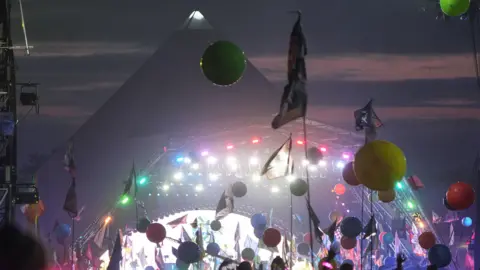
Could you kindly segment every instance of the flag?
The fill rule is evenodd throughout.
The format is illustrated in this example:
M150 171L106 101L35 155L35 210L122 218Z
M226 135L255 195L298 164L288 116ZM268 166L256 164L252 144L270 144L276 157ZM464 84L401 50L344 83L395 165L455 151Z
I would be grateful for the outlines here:
M394 248L395 254L399 254L400 250L400 246L401 244L400 239L398 235L398 232L395 232L394 244Z
M442 217L440 216L432 210L432 223L437 224L442 222Z
M377 223L375 218L374 215L372 215L367 225L365 226L364 230L364 234L363 239L366 239L377 234Z
M184 228L185 227L182 227L181 236L181 242L191 242L192 240L187 232Z
M71 218L73 218L77 217L78 213L77 200L76 187L75 178L72 178L71 184L67 192L64 203L63 209L69 214Z
M161 247L156 247L155 250L155 261L156 265L160 270L164 270L165 266L165 264Z
M191 227L195 229L198 228L198 218L194 218L196 219L189 225L193 226Z
M232 185L229 185L225 190L222 195L217 205L215 218L216 220L220 220L227 216L229 214L233 212L234 206L234 199L232 189Z
M113 249L110 259L109 266L108 264L107 270L120 270L120 262L123 260L122 253L121 234L119 229L119 231L117 234L115 243Z
M450 211L449 210L445 216L444 215L443 222L446 223L451 223L459 220L458 213L456 212Z
M282 253L284 260L285 261L287 266L289 266L291 264L288 255L290 253L290 249L287 236L287 235L286 231L284 234L283 241L283 246Z
M315 239L321 244L323 243L322 238L324 234L322 232L319 228L320 226L320 221L318 217L314 211L309 201L307 199L307 207L309 214L309 218L310 218L314 229Z
M136 178L136 176L135 165L133 164L128 178L126 183L125 186L123 194L125 195L130 193L132 185L134 185L134 195L136 196L138 189Z
M93 239L93 241L98 248L103 249L103 244L105 237L106 232L108 225L107 223L103 223L100 229L98 230Z
M449 246L453 246L455 242L455 236L453 223L450 223L450 227L449 232L450 230L449 238L450 236L449 241Z
M244 248L250 248L255 251L256 254L258 247L258 241L257 241L249 236L250 235L246 235L244 242Z
M413 190L418 190L424 188L424 184L423 183L420 179L420 178L415 175L413 175L407 178L407 182L412 189Z
M376 139L376 130L384 125L376 114L373 108L373 100L370 100L365 107L364 107L355 111L354 110L355 127L357 131L366 130L366 142L372 141Z
M240 246L239 242L240 240L240 225L238 221L237 226L234 235L235 246L234 247L237 254L237 260L240 261L242 260Z
M70 174L73 179L77 178L76 177L76 167L74 155L74 145L73 140L70 140L68 143L65 155L64 156L64 167L66 171Z
M268 159L263 167L261 172L261 176L265 175L269 180L275 179L280 177L284 177L292 174L294 166L293 160L291 156L292 142L291 135Z
M275 117L272 122L272 128L277 129L290 122L301 117L304 117L306 113L307 101L306 83L307 77L305 58L307 54L307 47L305 35L304 35L301 22L301 14L299 11L298 18L293 27L290 37L288 56L288 61L287 72L288 82L284 89L284 90L281 100L279 113Z
M195 234L196 238L195 239L195 243L197 244L201 251L202 255L204 254L204 249L203 236L201 226L200 226L198 230L197 230ZM203 256L202 257L203 259Z
M182 224L186 224L187 219L188 215L189 214L186 214L174 220L169 222L169 223L166 224L170 226L173 228L171 229L173 229Z
M330 243L333 243L335 239L335 232L337 228L337 219L334 221L333 221L331 225L322 231L322 232L328 236Z

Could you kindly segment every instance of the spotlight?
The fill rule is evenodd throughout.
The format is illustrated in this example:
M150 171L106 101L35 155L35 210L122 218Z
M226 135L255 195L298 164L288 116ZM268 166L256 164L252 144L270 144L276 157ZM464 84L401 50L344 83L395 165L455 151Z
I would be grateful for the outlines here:
M226 163L229 165L236 164L236 160L237 161L235 157L231 156L229 156L228 158L227 156Z
M199 184L195 186L195 191L199 192L202 191L203 191L203 185Z
M320 160L318 164L320 167L326 167L327 163L325 160Z
M320 151L323 152L327 152L327 148L325 147L320 147Z
M297 145L304 145L304 141L302 140L298 140L296 141Z
M195 163L191 165L191 168L194 170L198 170L200 166L199 165L198 163Z
M343 169L345 167L345 163L342 161L338 161L336 164L336 168L341 169Z
M302 161L302 165L305 166L309 165L311 163L307 160L305 159L303 160Z
M175 180L179 180L183 179L184 176L182 172L176 172L173 176Z
M287 174L286 179L288 182L293 182L296 178L296 176L294 175L288 175Z
M164 191L168 191L170 187L169 185L165 184L162 186L162 188Z
M109 224L111 222L112 218L110 215L106 217L105 216L104 222L105 224Z
M209 155L209 152L205 150L201 152L201 156L204 157Z
M253 138L252 140L252 144L257 144L261 141L257 138Z
M351 156L349 153L343 153L342 156L344 159L349 160Z
M185 157L183 161L185 164L189 164L193 161L189 158L187 157L186 158Z
M234 146L230 144L226 146L227 151L228 150L230 150L234 149Z
M279 192L279 188L275 186L271 188L271 192L274 193L278 193Z
M219 179L219 175L213 173L209 173L209 180L212 181L217 181Z
M257 157L251 157L249 163L250 161L250 165L258 165L259 161Z
M308 168L308 170L314 172L318 170L317 166L313 165L309 165Z
M217 163L217 159L215 157L211 156L210 155L207 159L207 163L210 165L213 165Z
M261 178L262 177L258 174L255 174L253 175L252 176L252 180L256 182L257 180L258 182Z

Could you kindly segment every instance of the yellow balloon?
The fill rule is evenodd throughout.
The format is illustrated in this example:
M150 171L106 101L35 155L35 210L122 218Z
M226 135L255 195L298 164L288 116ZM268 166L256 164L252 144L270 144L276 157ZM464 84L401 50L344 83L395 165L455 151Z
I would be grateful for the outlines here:
M364 146L356 153L355 157L354 168L355 174L359 182L370 189L378 191L387 191L393 189L396 182L404 177L407 167L406 159L402 150L394 144L387 141L377 140L369 143Z
M396 193L394 189L390 189L392 190L383 191L379 191L378 194L378 196L379 200L385 203L388 203L394 201L396 197Z

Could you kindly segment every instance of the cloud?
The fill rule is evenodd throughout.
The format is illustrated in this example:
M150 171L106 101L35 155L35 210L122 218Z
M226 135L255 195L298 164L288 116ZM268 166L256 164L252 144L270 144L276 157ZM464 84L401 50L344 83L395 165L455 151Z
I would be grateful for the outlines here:
M357 81L393 81L427 79L447 79L466 78L473 77L474 73L471 63L471 54L460 54L437 56L409 56L374 54L366 54L364 55L332 56L323 56L309 55L307 59L307 69L309 80L334 80ZM286 56L267 56L265 57L254 57L249 59L270 81L281 81L285 80L286 64Z
M388 124L388 121L403 120L401 121L410 120L480 120L480 108L439 107L379 107L375 109L377 114L384 123ZM321 106L309 106L308 113L308 117L319 121L323 121L330 124L338 124L353 123L353 111L359 108L358 107L342 106L335 107Z
M114 88L118 88L122 86L123 82L113 81L109 82L98 82L72 85L68 85L53 87L48 90L57 91L91 91L109 89Z
M154 52L155 48L144 46L138 43L104 42L53 42L51 43L43 43L31 44L35 47L31 51L30 57L82 57L100 55L114 55L151 54ZM24 56L24 52L19 52L18 55L20 57Z

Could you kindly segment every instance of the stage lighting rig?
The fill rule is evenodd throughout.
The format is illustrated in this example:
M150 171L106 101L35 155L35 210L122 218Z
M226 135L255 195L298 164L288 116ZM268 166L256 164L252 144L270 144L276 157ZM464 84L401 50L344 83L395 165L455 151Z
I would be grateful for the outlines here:
M40 106L39 101L38 88L39 84L37 83L33 83L29 82L27 83L17 83L18 86L20 86L20 95L19 99L22 106L30 106L35 108L35 111L38 116L39 112L39 108Z

